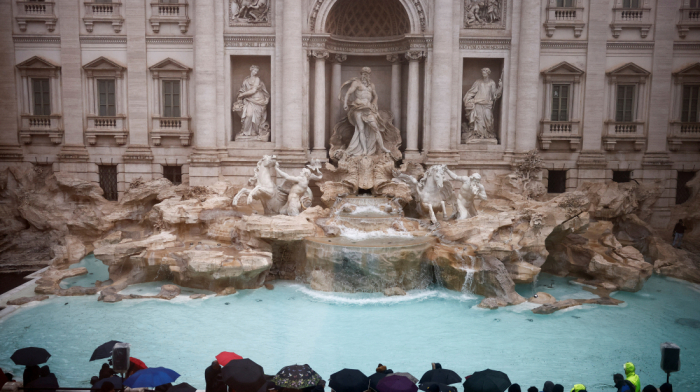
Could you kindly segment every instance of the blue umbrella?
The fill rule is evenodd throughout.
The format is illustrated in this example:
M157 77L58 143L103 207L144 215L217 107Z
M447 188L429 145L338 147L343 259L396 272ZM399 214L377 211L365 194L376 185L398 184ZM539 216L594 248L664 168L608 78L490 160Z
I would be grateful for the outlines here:
M173 370L161 367L157 367L153 368L149 368L138 371L124 381L122 385L132 388L154 388L161 385L174 382L180 375Z

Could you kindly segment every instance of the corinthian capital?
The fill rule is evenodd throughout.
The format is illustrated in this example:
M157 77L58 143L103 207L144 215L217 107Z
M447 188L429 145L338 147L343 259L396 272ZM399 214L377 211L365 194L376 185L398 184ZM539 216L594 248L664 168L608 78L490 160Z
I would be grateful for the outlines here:
M347 60L347 55L343 54L335 54L332 60L337 63L341 63Z
M423 51L407 51L405 55L406 59L410 61L420 61L425 55Z
M400 61L400 56L397 54L391 54L386 56L388 62L395 63Z
M313 57L317 59L327 59L329 56L329 52L324 50L314 50L309 52L309 56Z

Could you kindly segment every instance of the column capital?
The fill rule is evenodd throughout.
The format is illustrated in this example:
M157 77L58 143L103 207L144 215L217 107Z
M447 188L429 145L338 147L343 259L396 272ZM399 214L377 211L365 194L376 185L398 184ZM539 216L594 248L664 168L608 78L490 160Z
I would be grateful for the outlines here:
M393 63L397 63L401 61L402 60L400 55L398 54L390 54L386 56L387 61Z
M329 52L325 50L313 50L308 52L308 55L315 58L319 60L325 60L329 58Z
M334 54L332 58L332 61L336 63L341 63L347 60L347 55L343 54Z
M424 56L425 58L425 52L423 51L409 51L405 53L405 55L406 59L410 61L420 61Z

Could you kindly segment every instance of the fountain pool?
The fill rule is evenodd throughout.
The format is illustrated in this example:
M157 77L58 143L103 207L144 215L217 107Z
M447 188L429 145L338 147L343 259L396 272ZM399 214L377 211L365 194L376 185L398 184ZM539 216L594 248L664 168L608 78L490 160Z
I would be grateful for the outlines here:
M0 321L0 367L21 376L21 369L8 359L14 350L27 346L43 346L53 355L48 363L63 386L85 387L92 375L97 375L101 362L87 362L93 349L103 342L114 339L130 342L132 355L153 366L164 366L177 370L182 376L179 380L204 389L203 370L221 350L234 351L261 364L269 374L287 365L308 363L325 378L344 367L358 368L369 375L380 361L395 371L407 371L418 377L436 361L464 376L487 367L502 370L525 388L534 385L541 387L546 379L561 383L569 390L574 383L584 382L590 391L612 391L612 373L621 372L625 361L635 362L643 385L664 383L665 377L659 367L659 343L673 341L681 347L682 370L670 377L677 390L696 390L700 385L700 330L693 328L693 323L677 319L700 319L700 290L699 286L653 276L638 293L617 292L613 296L626 302L621 306L581 306L548 315L537 315L530 312L532 305L526 304L494 310L476 308L481 298L468 293L451 292L440 288L409 291L408 296L386 297L377 293L340 294L312 291L307 286L288 282L276 282L274 290L243 290L232 296L188 299L193 290L183 289L184 294L171 301L151 299L127 300L113 304L98 302L95 297L57 297L21 308ZM580 298L590 294L563 278L541 275L537 290L548 292L558 298ZM124 293L155 294L162 282L130 286ZM518 286L519 293L530 296L533 285Z

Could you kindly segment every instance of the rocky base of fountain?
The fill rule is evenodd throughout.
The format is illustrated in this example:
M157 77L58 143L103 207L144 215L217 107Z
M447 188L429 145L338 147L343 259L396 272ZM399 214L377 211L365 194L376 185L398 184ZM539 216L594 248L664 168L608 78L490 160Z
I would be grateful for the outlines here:
M335 291L386 291L392 294L437 283L449 289L468 291L486 297L480 306L492 308L526 301L514 291L514 284L533 282L541 271L561 276L572 276L607 292L616 290L637 291L653 273L700 283L700 257L685 250L674 249L667 241L669 230L659 237L647 222L649 206L660 196L660 184L583 184L578 190L543 201L529 200L514 190L505 176L489 181L489 200L480 203L478 216L464 220L439 222L439 228L425 220L405 218L388 199L379 199L378 208L383 216L365 216L355 211L362 202L356 200L346 209L309 208L298 216L264 216L250 207L231 206L236 189L223 182L207 187L175 186L165 179L132 183L120 202L105 201L101 189L94 183L34 169L29 163L0 170L0 190L4 203L0 205L0 269L51 267L38 282L37 294L72 295L101 294L103 300L119 299L119 291L131 284L170 279L178 285L224 293L259 287L273 279L294 279L310 284L313 289ZM91 252L109 267L110 281L97 287L61 289L58 284L64 278L87 271L65 269ZM682 216L690 228L700 223L700 197L696 194L690 201L671 210L674 218ZM379 231L392 234L374 245L348 243L348 229L358 235ZM574 302L561 301L545 305L541 312L564 308ZM698 230L688 230L685 242L692 248ZM604 297L596 303L610 304L615 302Z

